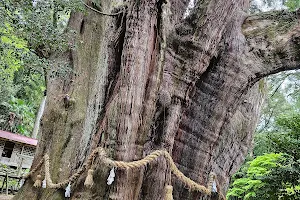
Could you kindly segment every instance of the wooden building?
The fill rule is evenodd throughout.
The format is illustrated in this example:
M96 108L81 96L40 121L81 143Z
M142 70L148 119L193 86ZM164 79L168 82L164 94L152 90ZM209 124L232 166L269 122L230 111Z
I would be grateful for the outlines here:
M37 140L35 139L20 135L0 130L0 163L12 167L18 167L22 166L23 170L25 168L30 168L32 163L36 148L37 144Z

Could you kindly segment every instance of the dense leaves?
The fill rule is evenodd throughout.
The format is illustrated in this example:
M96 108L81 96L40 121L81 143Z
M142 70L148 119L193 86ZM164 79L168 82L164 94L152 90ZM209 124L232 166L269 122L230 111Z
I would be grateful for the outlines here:
M259 139L264 138L263 143L257 144L261 149L256 153L266 153L261 155L246 163L234 177L232 185L227 195L229 199L268 199L272 200L279 199L300 199L300 153L299 149L300 143L300 113L296 113L292 115L283 115L276 120L277 130L270 133L265 137L260 135ZM265 149L261 147L267 147ZM267 153L269 152L275 152L273 153Z
M45 88L43 73L40 69L33 66L36 61L40 59L27 48L27 41L19 37L14 34L14 29L8 22L0 31L1 36L0 41L0 93L1 97L0 102L0 128L6 130L23 134L28 135L32 128L33 127L35 112Z
M259 196L264 197L265 192L260 193L266 185L262 180L264 176L269 174L272 168L276 166L278 161L281 159L281 154L268 154L260 156L253 160L248 162L246 167L241 170L232 178L237 179L232 183L233 187L229 191L227 195L229 197L238 197L235 199L253 199ZM230 198L233 199L235 198Z
M300 95L299 97L300 89L300 72L296 71L290 72L284 72L268 77L267 82L267 98L265 101L265 103L257 130L258 133L264 132L276 129L277 127L275 124L276 118L280 117L283 113L284 114L288 115L294 112L299 112L300 106Z
M35 0L37 1L16 1L4 0L0 2L0 17L2 21L0 25L0 120L0 129L22 134L29 136L33 128L35 116L45 89L47 71L51 68L51 61L50 57L53 52L59 53L64 51L69 48L68 37L73 36L65 30L71 10L83 8L80 1L57 0L43 1ZM69 66L62 66L63 71Z
M286 2L286 6L291 10L295 10L299 8L300 8L300 0L289 0Z

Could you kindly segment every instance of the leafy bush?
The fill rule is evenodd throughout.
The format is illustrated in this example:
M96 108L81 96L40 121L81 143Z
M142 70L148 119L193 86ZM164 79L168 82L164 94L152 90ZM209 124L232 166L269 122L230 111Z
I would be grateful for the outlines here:
M293 11L299 8L300 8L300 0L288 0L285 5L291 10L293 10Z
M242 177L238 178L235 179L232 185L233 186L228 192L227 197L232 200L232 197L236 197L239 199L253 199L264 194L264 193L260 194L260 192L266 185L261 179L266 175L270 173L271 169L275 167L276 166L279 159L281 159L281 154L277 154L271 153L273 154L267 154L262 156L258 156L257 158L253 160L248 162L247 164L248 168L244 169L244 173ZM262 197L265 198L267 197Z
M279 199L283 200L294 199L300 199L300 154L299 149L300 143L299 139L300 133L300 113L293 113L295 114L285 115L277 118L276 122L277 126L275 130L265 135L262 132L257 139L264 139L259 143L255 144L261 148L256 149L256 153L265 153L264 155L260 155L245 164L233 177L231 186L227 194L228 199L261 200L267 199L270 200L275 200ZM260 146L267 146L266 148Z

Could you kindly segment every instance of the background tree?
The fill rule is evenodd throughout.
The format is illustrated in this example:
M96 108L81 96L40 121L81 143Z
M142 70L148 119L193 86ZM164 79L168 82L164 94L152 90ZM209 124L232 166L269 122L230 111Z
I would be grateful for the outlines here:
M267 78L265 88L267 97L264 103L264 108L263 106L261 117L257 129L258 134L264 134L269 131L273 130L277 127L275 123L276 119L280 117L283 114L287 115L292 114L299 111L299 84L300 76L299 72L295 71L288 72L282 72L278 74L273 75Z
M28 49L26 40L23 39L14 34L14 28L7 22L0 30L1 37L0 42L1 47L0 54L1 58L0 71L1 69L0 78L0 92L1 96L0 103L0 127L2 130L6 130L17 133L23 134L29 136L34 122L35 112L43 93L45 87L44 84L43 72L34 66L40 59L34 60L38 57Z
M34 166L40 161L45 153L50 154L52 179L56 182L66 179L79 168L93 149L98 146L104 147L108 155L117 160L130 161L139 159L156 149L165 149L171 153L173 158L179 167L188 177L202 184L207 183L208 174L213 171L217 176L217 188L220 194L226 192L230 177L242 163L251 145L252 137L259 113L263 95L262 91L257 82L264 77L281 71L299 68L299 45L298 16L297 12L274 12L248 16L249 0L231 1L197 1L188 16L184 15L189 2L180 0L160 1L86 1L87 5L92 8L84 12L72 12L67 28L77 34L67 42L69 46L65 51L52 50L51 42L45 36L45 43L34 45L37 55L50 59L51 67L47 74L48 80L47 88L48 98L46 109L41 125L41 137L35 159ZM162 158L157 163L143 169L127 171L117 171L115 182L110 187L106 183L108 169L97 164L94 175L95 183L91 189L86 189L82 186L86 173L72 184L72 199L164 199L164 186L172 181L175 199L197 199L203 194L196 192L191 192L175 179L170 180L169 167ZM28 180L15 199L64 199L64 190L34 189L32 180ZM57 72L66 64L72 69L63 75ZM54 2L46 11L56 8ZM45 15L52 12L40 12ZM56 19L55 14L50 19Z
M33 128L36 112L44 93L46 81L45 76L50 67L48 59L51 51L55 51L60 52L65 50L67 46L66 43L67 37L64 33L71 9L80 9L78 2L74 1L70 3L67 1L35 1L34 5L31 1L0 1L0 15L3 23L0 26L0 34L1 38L0 43L1 62L0 67L1 72L0 77L0 92L1 96L0 103L0 129L30 136ZM69 68L63 65L58 73L63 73Z
M300 117L299 113L291 116L285 116L277 119L277 130L268 135L264 141L263 145L269 146L264 152L258 152L265 155L260 155L242 167L239 172L234 175L232 187L229 191L227 195L230 199L268 199L272 200L281 199L300 199L300 171L299 164L300 160L299 149L299 137L300 131L299 127Z

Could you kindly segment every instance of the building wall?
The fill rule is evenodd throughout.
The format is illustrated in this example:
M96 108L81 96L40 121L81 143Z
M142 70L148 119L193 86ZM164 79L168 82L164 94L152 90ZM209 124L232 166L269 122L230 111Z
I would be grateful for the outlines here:
M30 168L32 163L35 152L35 147L34 147L20 143L15 142L11 157L12 158L2 157L2 152L4 148L5 144L5 140L1 140L0 138L0 163L3 164L10 166L18 167L21 162L22 158L23 159L22 166L22 168Z
M0 140L0 156L2 155L3 147L4 149L5 141L4 140Z
M15 162L18 166L18 163L19 159L18 154L21 154L22 148L23 145L19 144L20 143L15 143L15 146L14 146L12 154L10 159L10 163L14 164Z

